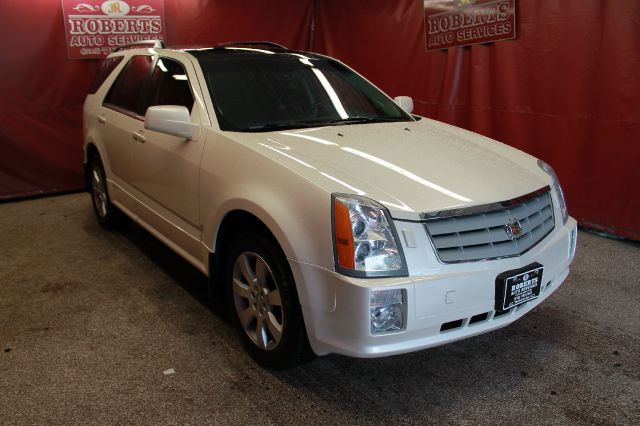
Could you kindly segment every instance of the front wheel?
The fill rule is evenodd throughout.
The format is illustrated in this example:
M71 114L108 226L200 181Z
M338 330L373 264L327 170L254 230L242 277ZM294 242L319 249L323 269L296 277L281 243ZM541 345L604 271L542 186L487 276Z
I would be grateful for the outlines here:
M308 343L294 281L285 257L277 245L269 238L258 232L246 231L238 235L231 244L226 260L225 277L229 307L245 348L258 363L271 369L283 369L292 368L310 358L311 353Z

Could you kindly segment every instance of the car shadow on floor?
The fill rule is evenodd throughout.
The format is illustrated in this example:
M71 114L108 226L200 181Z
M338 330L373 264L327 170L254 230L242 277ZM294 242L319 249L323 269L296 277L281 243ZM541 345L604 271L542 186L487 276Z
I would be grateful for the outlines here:
M552 373L556 360L548 359L553 349L549 340L534 330L538 321L552 321L557 331L570 326L564 322L562 315L553 315L558 310L548 309L542 314L536 309L512 325L494 332L444 346L407 354L375 359L357 359L336 355L317 358L306 364L289 371L272 371L262 370L264 374L282 385L323 404L351 413L366 422L375 422L383 418L394 420L405 418L444 419L452 406L467 406L472 400L474 404L496 404L490 400L520 394L527 391L536 376L545 375L544 388L527 397L532 403L560 392L561 384L554 382ZM137 224L131 223L121 233L123 237L203 306L207 306L207 277ZM213 314L224 321L230 327L224 334L233 335L225 308L213 308ZM253 362L247 357L240 357L234 361L239 369L245 368L244 364ZM238 342L229 342L239 350Z
M286 372L273 372L275 376L304 393L314 393L332 405L341 406L344 411L355 411L367 422L374 422L382 417L409 418L429 417L439 411L447 411L446 406L463 406L506 393L517 393L526 388L526 381L539 372L540 359L544 358L541 341L527 338L523 326L514 326L492 333L443 346L407 354L375 359L356 359L332 355L318 359L308 365Z
M130 222L123 229L119 230L120 234L134 245L146 258L152 262L178 285L191 295L197 302L206 307L209 307L208 298L208 277L150 233L136 223ZM216 304L213 304L214 313L223 319L226 318L226 311Z

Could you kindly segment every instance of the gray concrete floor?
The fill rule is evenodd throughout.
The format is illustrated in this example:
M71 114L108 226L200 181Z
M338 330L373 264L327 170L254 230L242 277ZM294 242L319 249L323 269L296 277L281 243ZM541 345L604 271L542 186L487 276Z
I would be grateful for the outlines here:
M519 321L499 331L438 348L389 358L361 360L331 355L290 371L275 373L258 368L242 350L230 325L205 306L205 278L139 227L132 225L122 232L108 233L97 225L86 193L0 204L0 350L0 424L93 423L148 424L456 424L500 423L553 424L640 424L640 244L612 240L580 232L577 256L569 279L549 300Z

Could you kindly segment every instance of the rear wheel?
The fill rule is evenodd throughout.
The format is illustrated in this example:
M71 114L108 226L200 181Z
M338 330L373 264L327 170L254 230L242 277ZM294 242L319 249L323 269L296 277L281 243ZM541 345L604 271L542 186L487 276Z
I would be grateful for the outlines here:
M258 363L268 368L279 369L291 368L311 358L311 352L309 347L295 285L286 259L279 248L271 239L256 231L245 231L238 235L232 242L225 264L225 278L229 308L245 348Z
M90 158L88 172L89 188L95 213L99 223L104 227L108 229L114 229L120 227L126 220L124 214L112 204L109 197L104 169L99 155L94 155Z

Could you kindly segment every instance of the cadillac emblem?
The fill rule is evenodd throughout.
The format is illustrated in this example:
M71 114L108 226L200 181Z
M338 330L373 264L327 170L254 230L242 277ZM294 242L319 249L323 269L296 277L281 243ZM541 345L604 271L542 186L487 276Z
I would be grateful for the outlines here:
M504 228L507 236L510 240L518 240L522 235L522 227L520 222L515 218L511 218L507 223Z

